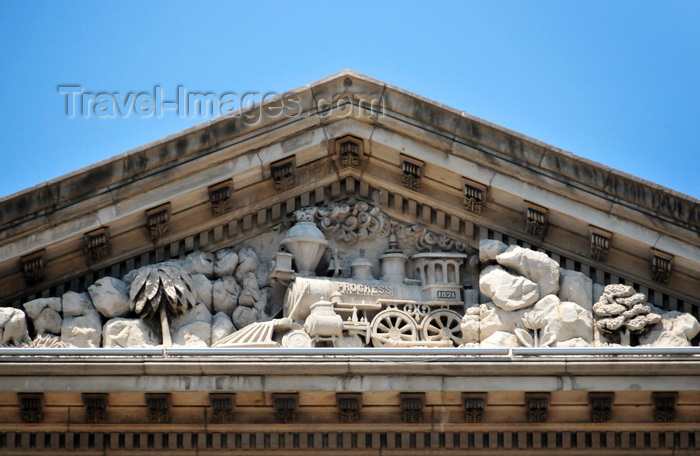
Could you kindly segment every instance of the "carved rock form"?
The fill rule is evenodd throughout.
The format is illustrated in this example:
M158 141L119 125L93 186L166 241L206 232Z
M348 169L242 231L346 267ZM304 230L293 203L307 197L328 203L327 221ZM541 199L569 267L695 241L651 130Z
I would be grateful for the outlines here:
M514 271L537 284L539 291L539 296L545 296L549 294L558 294L559 290L559 264L544 253L524 248L515 245L509 247L506 251L495 258L499 264Z
M59 335L61 330L62 318L59 313L62 309L61 298L40 298L26 303L23 305L27 314L32 320L35 332L39 334L49 333Z
M517 338L514 334L506 332L501 331L497 331L481 342L481 347L486 348L514 348L519 346L519 342Z
M9 344L19 345L29 341L29 337L27 329L25 313L19 309L2 307L4 308L0 308L0 344L5 345L11 345Z
M102 332L102 325L100 315L95 308L88 293L82 293L68 292L63 295L62 300L63 317L61 328L61 342L68 346L84 348L96 348L100 347Z
M243 278L242 283L243 289L240 293L238 299L238 304L243 306L252 307L261 299L261 292L258 285L256 276L254 272L248 272Z
M195 290L196 300L203 303L211 313L212 309L213 289L213 283L208 279L206 275L199 273L194 273L196 274L191 274Z
M235 272L235 277L239 284L244 284L247 276L252 273L255 276L262 271L259 271L260 263L260 259L253 249L245 247L238 250L238 259L239 261L238 266Z
M216 256L213 253L199 251L188 254L183 265L184 269L194 276L196 274L202 274L210 279L214 278L214 264L216 260Z
M590 312L592 311L593 299L593 281L583 273L562 268L560 268L560 286L559 297L562 301L569 302L573 302Z
M605 286L605 291L593 308L593 313L595 320L595 326L609 338L616 342L619 337L620 345L629 346L631 333L641 335L650 330L652 326L662 321L661 315L651 312L651 306L645 305L646 297L643 293L638 293L630 286L619 284Z
M232 249L223 249L216 252L216 260L214 264L214 272L215 276L220 277L230 276L234 274L239 263L239 256Z
M157 339L145 320L138 319L114 318L106 322L103 328L103 346L106 348L125 348L154 347L158 344Z
M87 288L94 306L99 313L108 318L121 317L128 315L133 310L134 306L133 302L129 299L129 287L124 281L111 277L103 277Z
M388 221L378 207L350 198L346 202L332 203L325 207L318 208L318 226L325 235L326 239L340 241L353 245L359 241L366 241L385 236L389 234L389 225Z
M690 314L673 311L666 312L648 303L648 305L654 313L660 314L661 318L661 324L656 325L646 334L639 336L639 342L643 345L669 347L676 347L691 346L690 340L697 336L700 332L700 324L696 318Z
M204 304L200 302L189 312L174 319L171 324L172 330L172 340L174 345L193 347L207 347L211 345L212 325L212 315Z
M212 307L214 313L223 312L230 316L238 305L238 299L240 292L240 287L233 277L227 276L212 283Z
M555 344L569 340L576 339L580 339L588 345L592 344L593 338L593 323L591 313L581 306L574 302L562 301L548 312L544 314L545 325L544 333L553 335L552 342Z
M517 311L506 311L497 306L492 302L479 305L480 313L480 323L478 333L480 341L483 342L496 332L506 332L512 334L519 325L525 310Z
M494 302L498 306L502 309L508 311L512 311L528 307L535 303L540 297L537 284L523 277L512 275L502 268L498 266L489 266L482 271L479 281L479 285L480 291Z
M239 306L233 311L232 315L232 319L233 323L237 329L241 329L246 326L253 323L260 321L260 313L257 309L243 306Z
M480 340L480 316L481 310L479 306L466 308L465 314L461 321L460 328L462 332L462 338L466 344L478 344Z
M497 256L505 252L508 248L508 246L502 242L497 240L483 239L479 241L479 260L484 263L495 261Z
M214 315L212 320L211 337L211 345L214 345L234 332L235 330L234 326L230 318L223 312L219 312Z

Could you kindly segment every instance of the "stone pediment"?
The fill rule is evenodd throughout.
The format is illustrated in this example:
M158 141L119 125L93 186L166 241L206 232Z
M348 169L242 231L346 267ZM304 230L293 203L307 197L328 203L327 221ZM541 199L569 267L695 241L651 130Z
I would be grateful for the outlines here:
M102 277L124 278L130 271L169 260L184 260L195 252L211 253L257 243L266 251L257 255L269 262L278 246L271 241L293 226L292 213L306 207L326 208L349 199L374 207L393 223L432 233L432 238L453 243L447 251L475 256L482 240L489 239L542 251L566 270L580 272L599 285L629 282L655 306L666 311L679 311L698 315L700 281L697 274L700 263L697 200L642 181L356 73L346 71L293 91L253 111L209 122L26 191L0 200L0 304L19 309L38 298L59 299L67 292L84 293ZM388 248L386 236L379 240L361 240L344 249L347 262L362 248L375 257L372 264L379 270L378 257ZM298 104L298 112L274 115L270 108L284 106L285 98ZM350 236L341 225L333 235ZM478 273L469 285L478 290Z

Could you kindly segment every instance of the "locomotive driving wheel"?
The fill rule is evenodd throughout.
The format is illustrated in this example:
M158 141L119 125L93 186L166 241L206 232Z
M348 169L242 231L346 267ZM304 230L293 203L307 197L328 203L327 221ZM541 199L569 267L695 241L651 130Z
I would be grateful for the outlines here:
M400 342L413 342L418 340L418 331L417 326L413 318L403 311L392 309L381 311L371 322L370 329L371 339L374 346L377 347L405 345Z
M461 334L461 322L462 318L457 312L443 309L434 311L427 315L423 323L422 334L424 340L429 341L451 341L456 346L464 344Z

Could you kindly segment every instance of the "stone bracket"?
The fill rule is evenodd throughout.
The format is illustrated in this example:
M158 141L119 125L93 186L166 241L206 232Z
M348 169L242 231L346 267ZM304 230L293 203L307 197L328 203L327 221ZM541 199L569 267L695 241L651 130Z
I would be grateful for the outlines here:
M525 215L526 229L526 233L542 238L544 237L548 227L548 219L547 215L548 211L547 208L543 207L527 201L525 201L526 210Z
M235 405L235 393L211 393L209 394L212 411L212 423L233 423L234 414L233 412Z
M292 156L285 159L274 162L270 164L270 170L272 178L274 182L275 188L278 191L284 191L292 189L296 184L296 160L294 156Z
M208 187L208 193L213 215L218 216L233 210L233 203L232 194L233 182L232 178Z
M21 256L22 270L26 280L30 284L35 284L40 282L44 279L46 266L46 249L42 249L32 253L22 257Z
M652 392L652 399L654 407L653 416L655 422L660 422L664 423L671 422L675 419L675 412L678 396L678 392Z
M612 233L597 227L589 225L590 237L590 254L592 258L601 261L605 261L610 250L611 241L612 237Z
M591 421L595 423L602 423L610 420L612 415L612 408L614 401L614 393L610 392L589 392L588 398L591 409Z
M83 235L84 239L84 251L88 264L94 264L109 256L111 252L111 241L109 232L109 228L107 226L88 232Z
M424 162L403 154L401 154L402 184L406 187L412 190L419 191L420 189L420 182L423 176Z
M171 420L171 407L172 403L171 398L171 394L167 393L161 393L157 394L146 394L146 400L148 411L148 418L151 423L169 423Z
M465 421L469 423L480 423L484 421L484 411L487 400L487 393L483 392L484 393L462 393L462 401L465 411Z
M462 185L464 197L464 206L467 211L477 213L481 213L484 206L484 198L486 191L486 187L485 185L464 177L462 177Z
M106 423L107 421L108 393L84 393L82 396L86 414L86 423Z
M168 234L170 230L171 206L170 202L169 202L145 211L146 217L146 225L153 243Z
M359 168L364 157L364 141L356 136L347 135L340 138L335 139L333 143L333 149L332 153L337 156L337 160L339 168Z
M45 406L43 393L18 393L18 396L20 404L20 417L23 422L28 423L40 423L43 419Z
M291 423L295 422L298 405L298 393L275 393L272 395L274 403L277 423Z
M405 423L419 423L423 422L423 411L425 403L425 393L400 393L399 396L400 405L402 412L402 421Z
M545 392L539 392L535 393L525 393L525 406L527 410L527 420L531 423L543 423L547 421L548 409L550 403L551 393Z
M360 410L362 406L362 393L337 393L336 396L337 404L339 411L339 418L341 423L355 423L360 421Z
M651 267L651 275L654 280L661 283L667 283L671 275L672 267L673 255L667 253L656 249L652 248Z

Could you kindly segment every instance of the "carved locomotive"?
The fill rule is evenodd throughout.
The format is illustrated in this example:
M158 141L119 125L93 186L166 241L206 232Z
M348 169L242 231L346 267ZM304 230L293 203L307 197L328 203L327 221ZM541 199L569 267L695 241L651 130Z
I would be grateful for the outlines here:
M462 344L460 325L464 308L460 272L467 258L467 254L439 252L418 253L408 257L398 249L395 236L389 236L389 249L379 259L381 266L381 279L376 279L372 273L373 264L364 257L364 251L351 265L351 278L315 277L313 272L328 243L316 226L302 215L295 227L282 242L282 247L291 253L279 252L272 274L282 281L289 283L284 305L284 316L291 330L282 341L282 346L294 339L294 346L319 345L348 347L375 346L457 346ZM406 264L409 259L414 266L416 279L406 278ZM299 272L294 272L291 263L292 257L298 266Z

